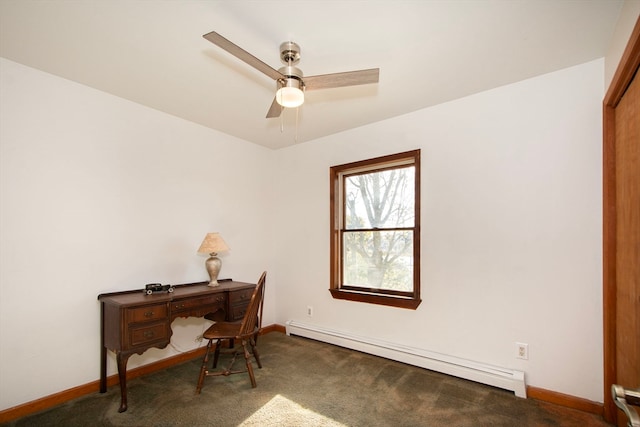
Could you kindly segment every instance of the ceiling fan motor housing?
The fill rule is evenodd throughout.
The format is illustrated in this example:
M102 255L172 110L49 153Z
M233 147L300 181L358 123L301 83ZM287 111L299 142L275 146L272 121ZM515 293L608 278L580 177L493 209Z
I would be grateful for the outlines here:
M286 66L278 69L278 70L283 76L288 77L292 77L301 80L303 76L303 72L298 68L293 66Z

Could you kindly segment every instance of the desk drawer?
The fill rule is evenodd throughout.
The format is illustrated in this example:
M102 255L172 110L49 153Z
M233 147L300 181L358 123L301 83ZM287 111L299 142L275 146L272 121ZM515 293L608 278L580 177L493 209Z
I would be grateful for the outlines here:
M225 305L225 295L222 293L194 299L173 301L171 304L172 315L175 315L183 311L193 311L193 316L200 317L207 313L215 311L219 309L224 309ZM204 314L196 314L202 311L200 310L205 310Z
M138 327L131 327L129 331L129 339L131 347L136 347L142 345L149 344L157 341L168 340L169 336L168 329L168 324L165 322L150 325L146 325Z
M233 321L242 320L247 310L248 304L241 304L243 305L239 305L233 306L231 307L230 320Z
M171 304L171 311L176 311L187 310L198 307L220 304L222 304L221 307L224 307L224 294L218 294L214 295L211 295L204 297L193 299L178 301L173 301Z
M126 310L126 314L127 324L132 323L137 323L154 321L168 319L168 310L167 303L163 303L159 304L152 305L136 308L131 308Z
M245 289L237 291L233 291L229 293L230 305L243 304L248 304L254 291L253 287L248 289Z

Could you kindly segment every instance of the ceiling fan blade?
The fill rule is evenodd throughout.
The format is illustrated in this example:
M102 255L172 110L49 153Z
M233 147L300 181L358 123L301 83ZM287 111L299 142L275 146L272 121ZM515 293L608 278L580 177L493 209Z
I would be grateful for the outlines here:
M270 107L266 116L266 118L276 118L280 116L283 108L279 103L277 103L275 96L274 99Z
M379 68L378 68L363 70L329 74L304 77L305 90L312 90L350 86L375 83L379 82Z
M275 80L285 77L281 73L262 61L228 40L216 32L211 32L202 36L207 40L225 50L241 60Z

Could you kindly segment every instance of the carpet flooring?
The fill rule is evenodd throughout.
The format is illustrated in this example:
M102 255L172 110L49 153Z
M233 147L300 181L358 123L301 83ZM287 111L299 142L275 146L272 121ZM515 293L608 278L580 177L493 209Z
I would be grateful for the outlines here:
M600 427L609 425L598 416L530 399L519 398L510 392L320 342L274 332L260 337L258 342L263 368L255 370L258 388L252 389L247 374L206 378L202 393L195 395L200 360L194 360L142 377L129 380L128 409L125 413L117 413L120 398L118 386L109 387L107 393L87 395L51 409L10 422L7 426L222 426L441 426L445 427L520 426Z

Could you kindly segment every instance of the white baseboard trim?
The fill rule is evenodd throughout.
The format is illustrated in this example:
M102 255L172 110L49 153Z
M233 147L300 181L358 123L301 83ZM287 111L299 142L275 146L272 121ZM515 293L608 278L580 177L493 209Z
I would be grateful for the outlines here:
M367 337L363 337L289 319L286 323L286 334L301 336L367 353L469 380L512 391L519 397L526 398L526 385L523 371L497 367L452 356L379 340Z

